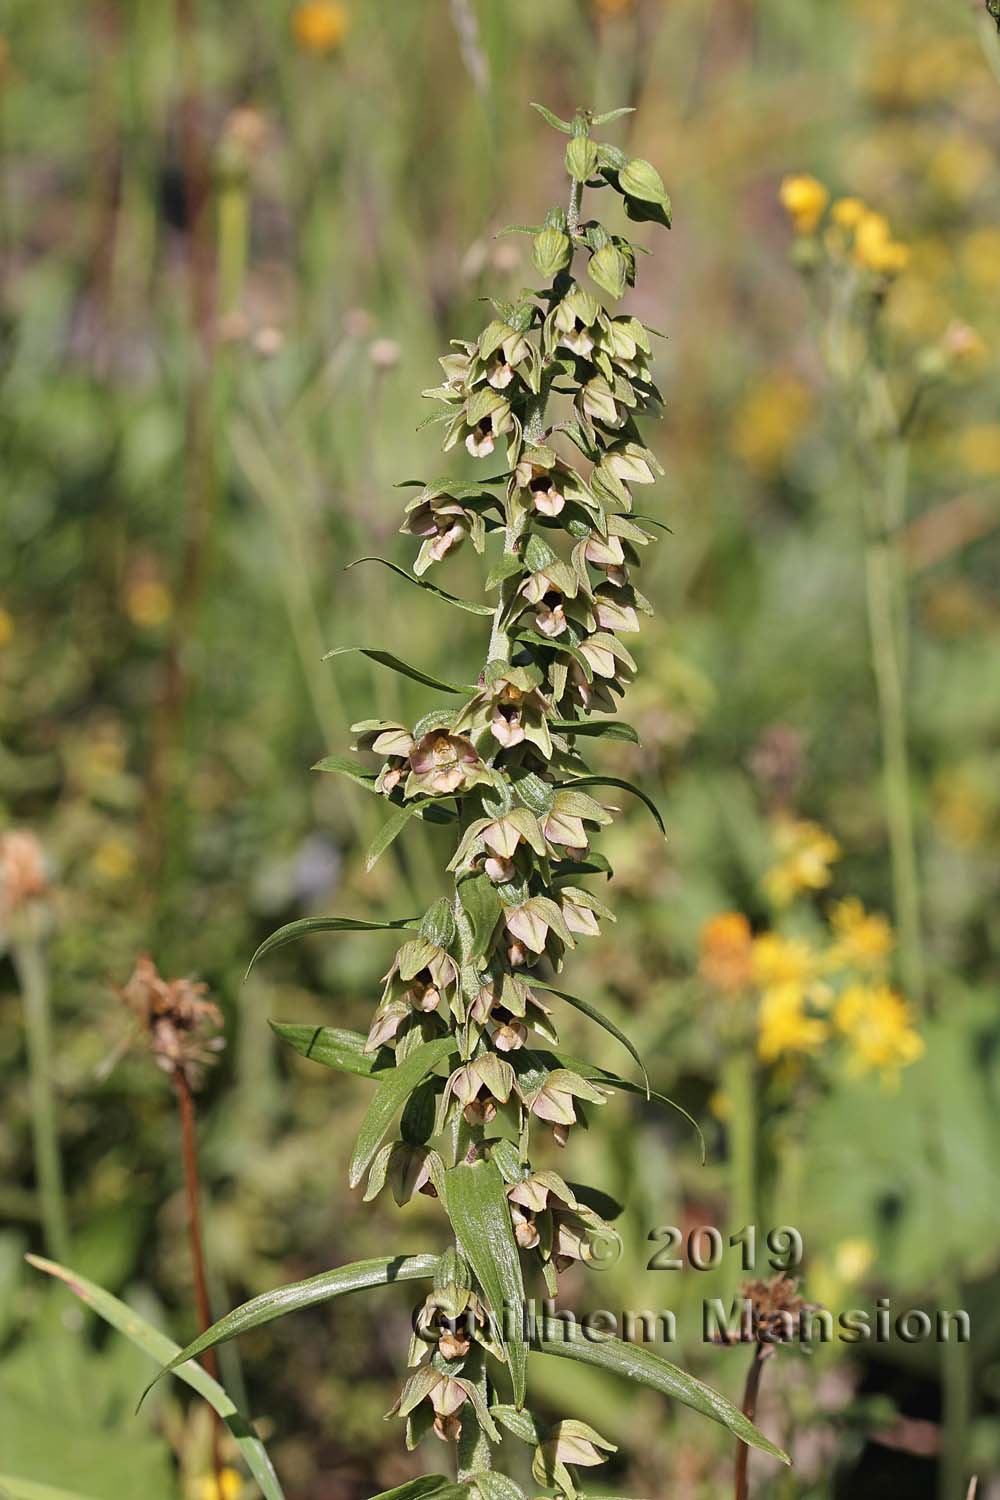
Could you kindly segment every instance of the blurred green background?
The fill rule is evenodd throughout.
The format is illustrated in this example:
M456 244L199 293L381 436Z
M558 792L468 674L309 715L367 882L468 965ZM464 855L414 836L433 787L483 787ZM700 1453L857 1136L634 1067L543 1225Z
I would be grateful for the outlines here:
M344 566L373 551L409 565L395 481L446 472L420 396L450 338L475 336L485 294L507 295L531 278L525 240L494 236L505 223L535 223L562 193L562 143L527 106L639 106L611 134L660 169L675 203L675 231L655 236L631 308L668 336L657 348L667 417L651 436L667 472L648 508L669 525L643 584L658 611L635 648L641 671L625 711L644 743L602 749L601 768L640 781L664 813L666 849L641 808L628 807L607 838L618 922L566 979L612 1011L641 1046L655 1085L698 1115L709 1139L706 1166L685 1123L621 1096L569 1147L567 1171L625 1200L623 1260L572 1282L578 1307L673 1307L681 1336L670 1356L738 1400L748 1355L701 1342L700 1299L734 1295L742 1277L735 1251L716 1272L646 1270L655 1225L741 1227L730 1188L733 1035L752 1047L753 998L722 999L698 967L703 924L725 910L772 922L762 890L777 812L815 820L843 850L826 891L892 913L856 481L829 419L826 385L777 187L802 170L885 211L912 253L885 316L905 360L964 319L987 344L975 376L936 394L916 432L905 556L912 631L909 713L929 980L924 1055L893 1084L824 1056L756 1069L757 1225L795 1225L804 1237L803 1293L832 1307L968 1307L974 1341L950 1357L932 1342L783 1353L769 1364L759 1422L796 1457L792 1473L753 1459L753 1494L767 1497L923 1495L1000 1496L1000 1016L998 1012L1000 512L1000 90L978 4L933 0L355 0L291 8L281 0L81 0L75 7L7 0L0 29L0 826L33 830L50 866L48 969L54 1017L54 1076L73 1263L184 1340L195 1332L174 1101L114 991L145 951L166 975L197 974L225 1012L227 1047L199 1097L208 1253L216 1314L264 1289L362 1256L443 1245L434 1204L361 1206L346 1186L346 1160L367 1087L278 1052L266 1018L366 1027L392 947L382 935L347 935L283 951L242 982L255 944L281 921L316 912L405 917L435 895L447 854L434 829L414 828L367 877L362 857L382 814L371 798L307 768L349 745L352 720L419 714L427 694L357 658L322 666L324 649L364 641L446 674L481 661L483 631L378 570ZM24 1249L41 1250L21 991L6 959L0 972L0 1470L102 1499L212 1496L209 1423L184 1387L163 1388L133 1416L149 1364L22 1265ZM301 1313L221 1349L224 1380L258 1419L290 1500L355 1500L439 1464L439 1453L404 1454L401 1427L380 1421L399 1381L408 1337L405 1290ZM722 1430L579 1366L531 1375L544 1409L585 1417L622 1446L597 1488L691 1500L729 1494L732 1447ZM441 581L469 597L482 587L476 558L461 554ZM607 1061L582 1017L564 1023L572 1051Z

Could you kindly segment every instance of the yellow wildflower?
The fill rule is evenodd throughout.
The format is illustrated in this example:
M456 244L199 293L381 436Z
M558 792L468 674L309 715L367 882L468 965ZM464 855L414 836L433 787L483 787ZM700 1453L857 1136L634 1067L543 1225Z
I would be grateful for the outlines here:
M879 913L868 913L857 897L847 897L835 904L830 914L830 924L836 939L828 957L834 965L851 966L862 969L878 969L892 950L895 940L892 927L887 918Z
M817 228L829 199L829 193L823 184L809 174L785 176L781 184L779 194L781 204L792 220L795 231L801 234L811 234Z
M884 215L870 211L862 216L855 229L854 256L859 265L869 270L883 274L895 274L905 269L909 261L909 248L893 239L889 223Z
M779 858L763 878L763 887L768 898L778 906L788 905L799 892L823 889L831 881L830 865L839 858L841 850L835 839L819 825L811 821L782 818L774 825L774 842Z
M732 1117L732 1099L728 1092L718 1088L709 1097L707 1102L710 1113L721 1122L725 1122Z
M734 994L746 986L751 976L752 937L749 922L742 913L731 911L718 914L706 923L701 930L699 972L702 978L724 994Z
M196 1481L195 1494L197 1500L238 1500L243 1492L243 1481L238 1471L229 1467L224 1467L220 1473L218 1481L213 1475L203 1476Z
M801 939L788 939L775 932L765 932L754 939L752 946L752 974L755 982L763 989L796 984L802 991L814 980L819 968L819 958L808 943Z
M0 647L7 645L13 637L15 632L15 626L13 617L7 610L0 606Z
M307 0L294 10L291 23L294 40L302 50L320 55L329 55L340 47L349 27L349 19L345 7L334 0Z
M810 1015L807 1010L804 992L799 984L790 983L773 986L764 993L759 1010L757 1052L762 1061L771 1062L786 1054L814 1054L828 1038L828 1027L823 1020Z
M865 203L860 198L849 196L835 200L831 209L831 217L834 223L841 228L848 229L854 229L867 211Z
M885 985L872 986L858 983L849 986L838 999L834 1012L834 1021L837 1028L847 1039L852 1052L852 1064L855 1071L880 1071L886 1083L895 1081L900 1068L916 1060L924 1051L924 1041L912 1024L910 1009L902 997Z
M861 1280L874 1263L875 1257L875 1248L869 1240L860 1237L845 1239L836 1246L834 1254L834 1268L839 1279L846 1283L855 1283Z
M812 408L812 399L806 386L794 376L778 374L755 382L734 417L731 432L732 444L737 453L750 468L765 476L774 474L808 422Z

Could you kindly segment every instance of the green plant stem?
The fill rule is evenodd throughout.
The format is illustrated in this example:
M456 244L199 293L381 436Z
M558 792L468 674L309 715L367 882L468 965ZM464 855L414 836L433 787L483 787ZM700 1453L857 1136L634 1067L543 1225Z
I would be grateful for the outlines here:
M490 1443L482 1429L471 1402L467 1401L461 1409L461 1430L456 1449L456 1471L459 1484L468 1481L477 1472L491 1469L492 1465ZM488 1399L484 1352L480 1344L472 1344L463 1368L463 1376L475 1384L485 1403Z
M939 1470L939 1500L963 1495L969 1475L968 1453L972 1405L972 1384L969 1346L952 1337L942 1344L943 1440ZM950 1268L945 1279L945 1302L948 1310L955 1311L962 1306L961 1280L956 1270Z
M13 943L12 956L23 999L29 1070L29 1083L35 1171L45 1243L49 1257L65 1263L71 1258L52 1075L52 1033L47 970L40 945L35 941L27 940Z
M900 972L907 998L918 1004L924 999L924 968L921 933L920 898L908 757L905 694L907 646L906 605L896 538L904 515L909 453L905 442L895 440L887 455L885 490L869 508L865 561L867 605L873 668L876 683L895 912L900 942Z
M736 1231L754 1222L756 1195L756 1144L757 1130L755 1062L752 1053L745 1046L731 1052L724 1064L722 1080L730 1111L728 1122L731 1227Z

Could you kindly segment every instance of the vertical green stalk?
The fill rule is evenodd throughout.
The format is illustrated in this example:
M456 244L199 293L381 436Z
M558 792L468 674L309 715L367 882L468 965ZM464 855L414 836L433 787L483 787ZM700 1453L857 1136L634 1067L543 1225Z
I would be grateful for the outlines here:
M731 1229L737 1230L754 1223L756 1199L756 1143L757 1131L755 1059L746 1045L732 1050L724 1062L722 1084L730 1106L728 1125L730 1183L729 1187Z
M964 1496L969 1474L968 1454L972 1404L971 1367L968 1348L953 1336L941 1344L944 1443L941 1450L938 1492L942 1500L950 1500L954 1496ZM946 1310L954 1311L962 1307L962 1293L960 1277L955 1270L949 1270L944 1278Z
M905 518L909 465L909 444L904 435L884 376L875 381L873 392L877 416L893 432L884 455L883 482L876 491L866 484L865 514L867 531L865 550L866 595L873 670L876 683L895 916L899 934L900 974L906 995L914 1004L922 1004L925 996L925 972L922 941L919 882L908 751L906 688L908 660L908 609L898 539Z
M35 1169L47 1255L65 1265L69 1258L69 1240L52 1075L52 1034L48 979L45 962L39 942L28 939L13 943L12 956L23 999L29 1068L29 1085Z

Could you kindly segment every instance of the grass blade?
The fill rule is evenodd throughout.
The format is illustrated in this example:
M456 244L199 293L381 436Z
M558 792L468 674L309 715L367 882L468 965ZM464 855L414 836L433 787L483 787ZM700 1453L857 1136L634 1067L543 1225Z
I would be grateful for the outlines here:
M64 1282L76 1296L160 1365L166 1365L180 1353L179 1346L118 1299L77 1273L54 1262L29 1254L25 1259L35 1268ZM267 1500L284 1500L284 1494L263 1444L248 1420L238 1409L222 1386L195 1363L178 1367L176 1374L200 1394L220 1416L236 1440L250 1471Z

